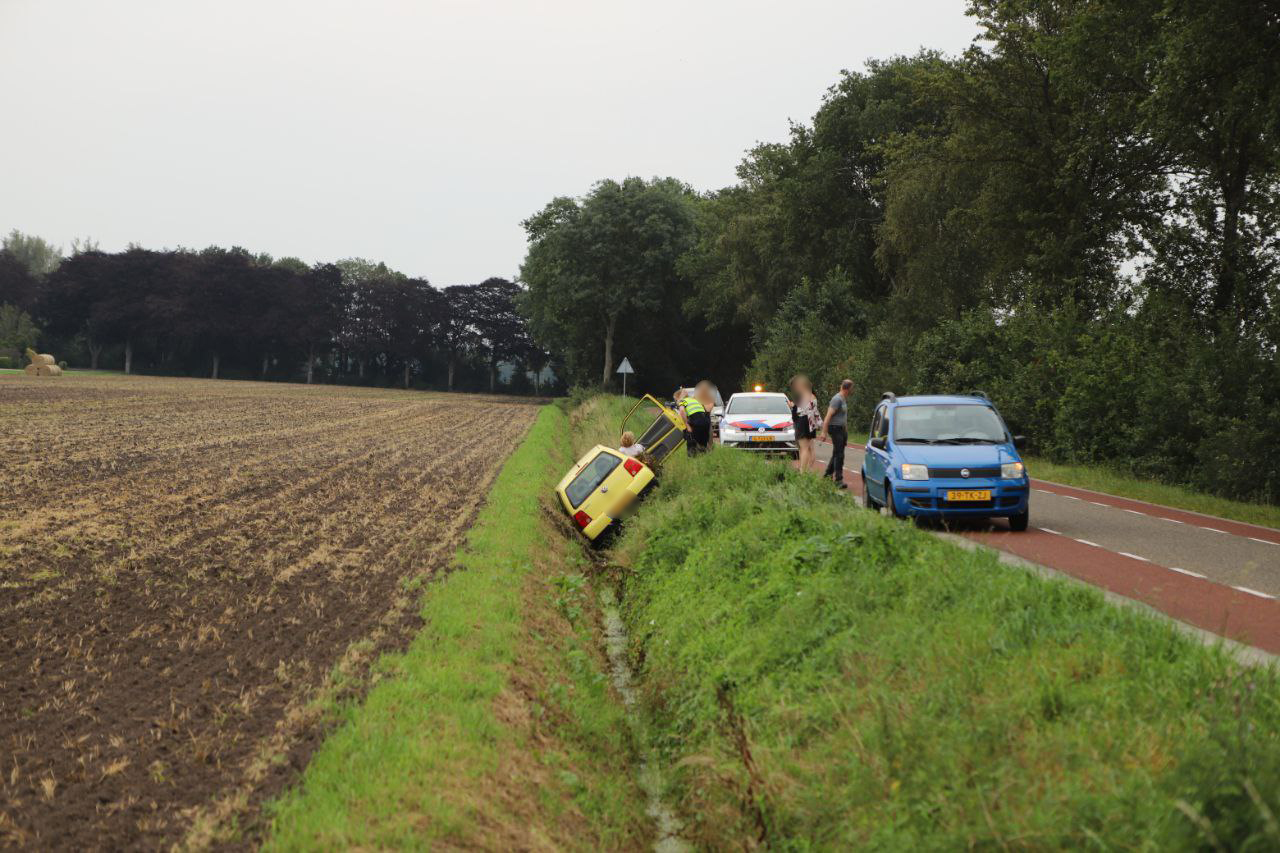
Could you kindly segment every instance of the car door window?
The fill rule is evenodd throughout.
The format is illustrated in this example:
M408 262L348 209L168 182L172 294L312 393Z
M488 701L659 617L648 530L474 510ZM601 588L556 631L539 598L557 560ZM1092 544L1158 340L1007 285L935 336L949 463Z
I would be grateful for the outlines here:
M887 438L889 431L889 427L890 417L887 411L887 407L881 407L880 415L876 437Z
M873 438L879 434L880 425L883 418L884 411L883 407L878 407L874 414L869 433L869 437Z

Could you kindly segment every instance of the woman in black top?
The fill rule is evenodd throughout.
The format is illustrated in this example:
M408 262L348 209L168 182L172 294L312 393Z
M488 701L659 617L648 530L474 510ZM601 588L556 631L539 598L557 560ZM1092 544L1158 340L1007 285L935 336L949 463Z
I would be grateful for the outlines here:
M798 452L797 466L801 471L812 470L816 456L813 443L821 422L821 417L811 383L805 375L795 375L789 383L792 415Z

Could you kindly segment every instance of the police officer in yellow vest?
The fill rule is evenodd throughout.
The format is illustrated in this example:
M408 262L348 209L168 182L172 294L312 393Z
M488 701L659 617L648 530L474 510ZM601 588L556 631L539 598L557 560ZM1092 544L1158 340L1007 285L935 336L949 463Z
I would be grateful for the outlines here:
M693 393L681 388L676 395L676 403L685 425L685 435L689 456L704 452L709 448L711 426L710 415L704 402L700 399L696 389Z

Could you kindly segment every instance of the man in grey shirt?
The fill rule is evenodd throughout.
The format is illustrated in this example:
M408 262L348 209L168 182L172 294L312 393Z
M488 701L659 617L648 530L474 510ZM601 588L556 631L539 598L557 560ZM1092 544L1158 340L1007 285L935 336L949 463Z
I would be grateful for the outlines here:
M853 388L852 379L844 379L841 383L840 391L832 397L822 425L821 436L830 438L832 445L832 455L823 477L833 478L838 488L843 489L848 488L843 479L845 450L848 438L847 427L847 400Z

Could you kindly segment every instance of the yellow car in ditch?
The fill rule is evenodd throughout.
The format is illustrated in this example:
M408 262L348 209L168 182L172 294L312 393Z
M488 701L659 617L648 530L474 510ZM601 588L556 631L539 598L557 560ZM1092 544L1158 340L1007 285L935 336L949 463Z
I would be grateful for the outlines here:
M639 457L632 457L606 445L597 445L587 452L562 479L555 490L561 504L583 535L594 544L606 533L631 505L655 480L657 467L684 443L683 425L679 415L652 396L646 395L635 404L622 422L623 431L644 404L648 403L656 416L649 428L643 431L637 441L644 449Z

